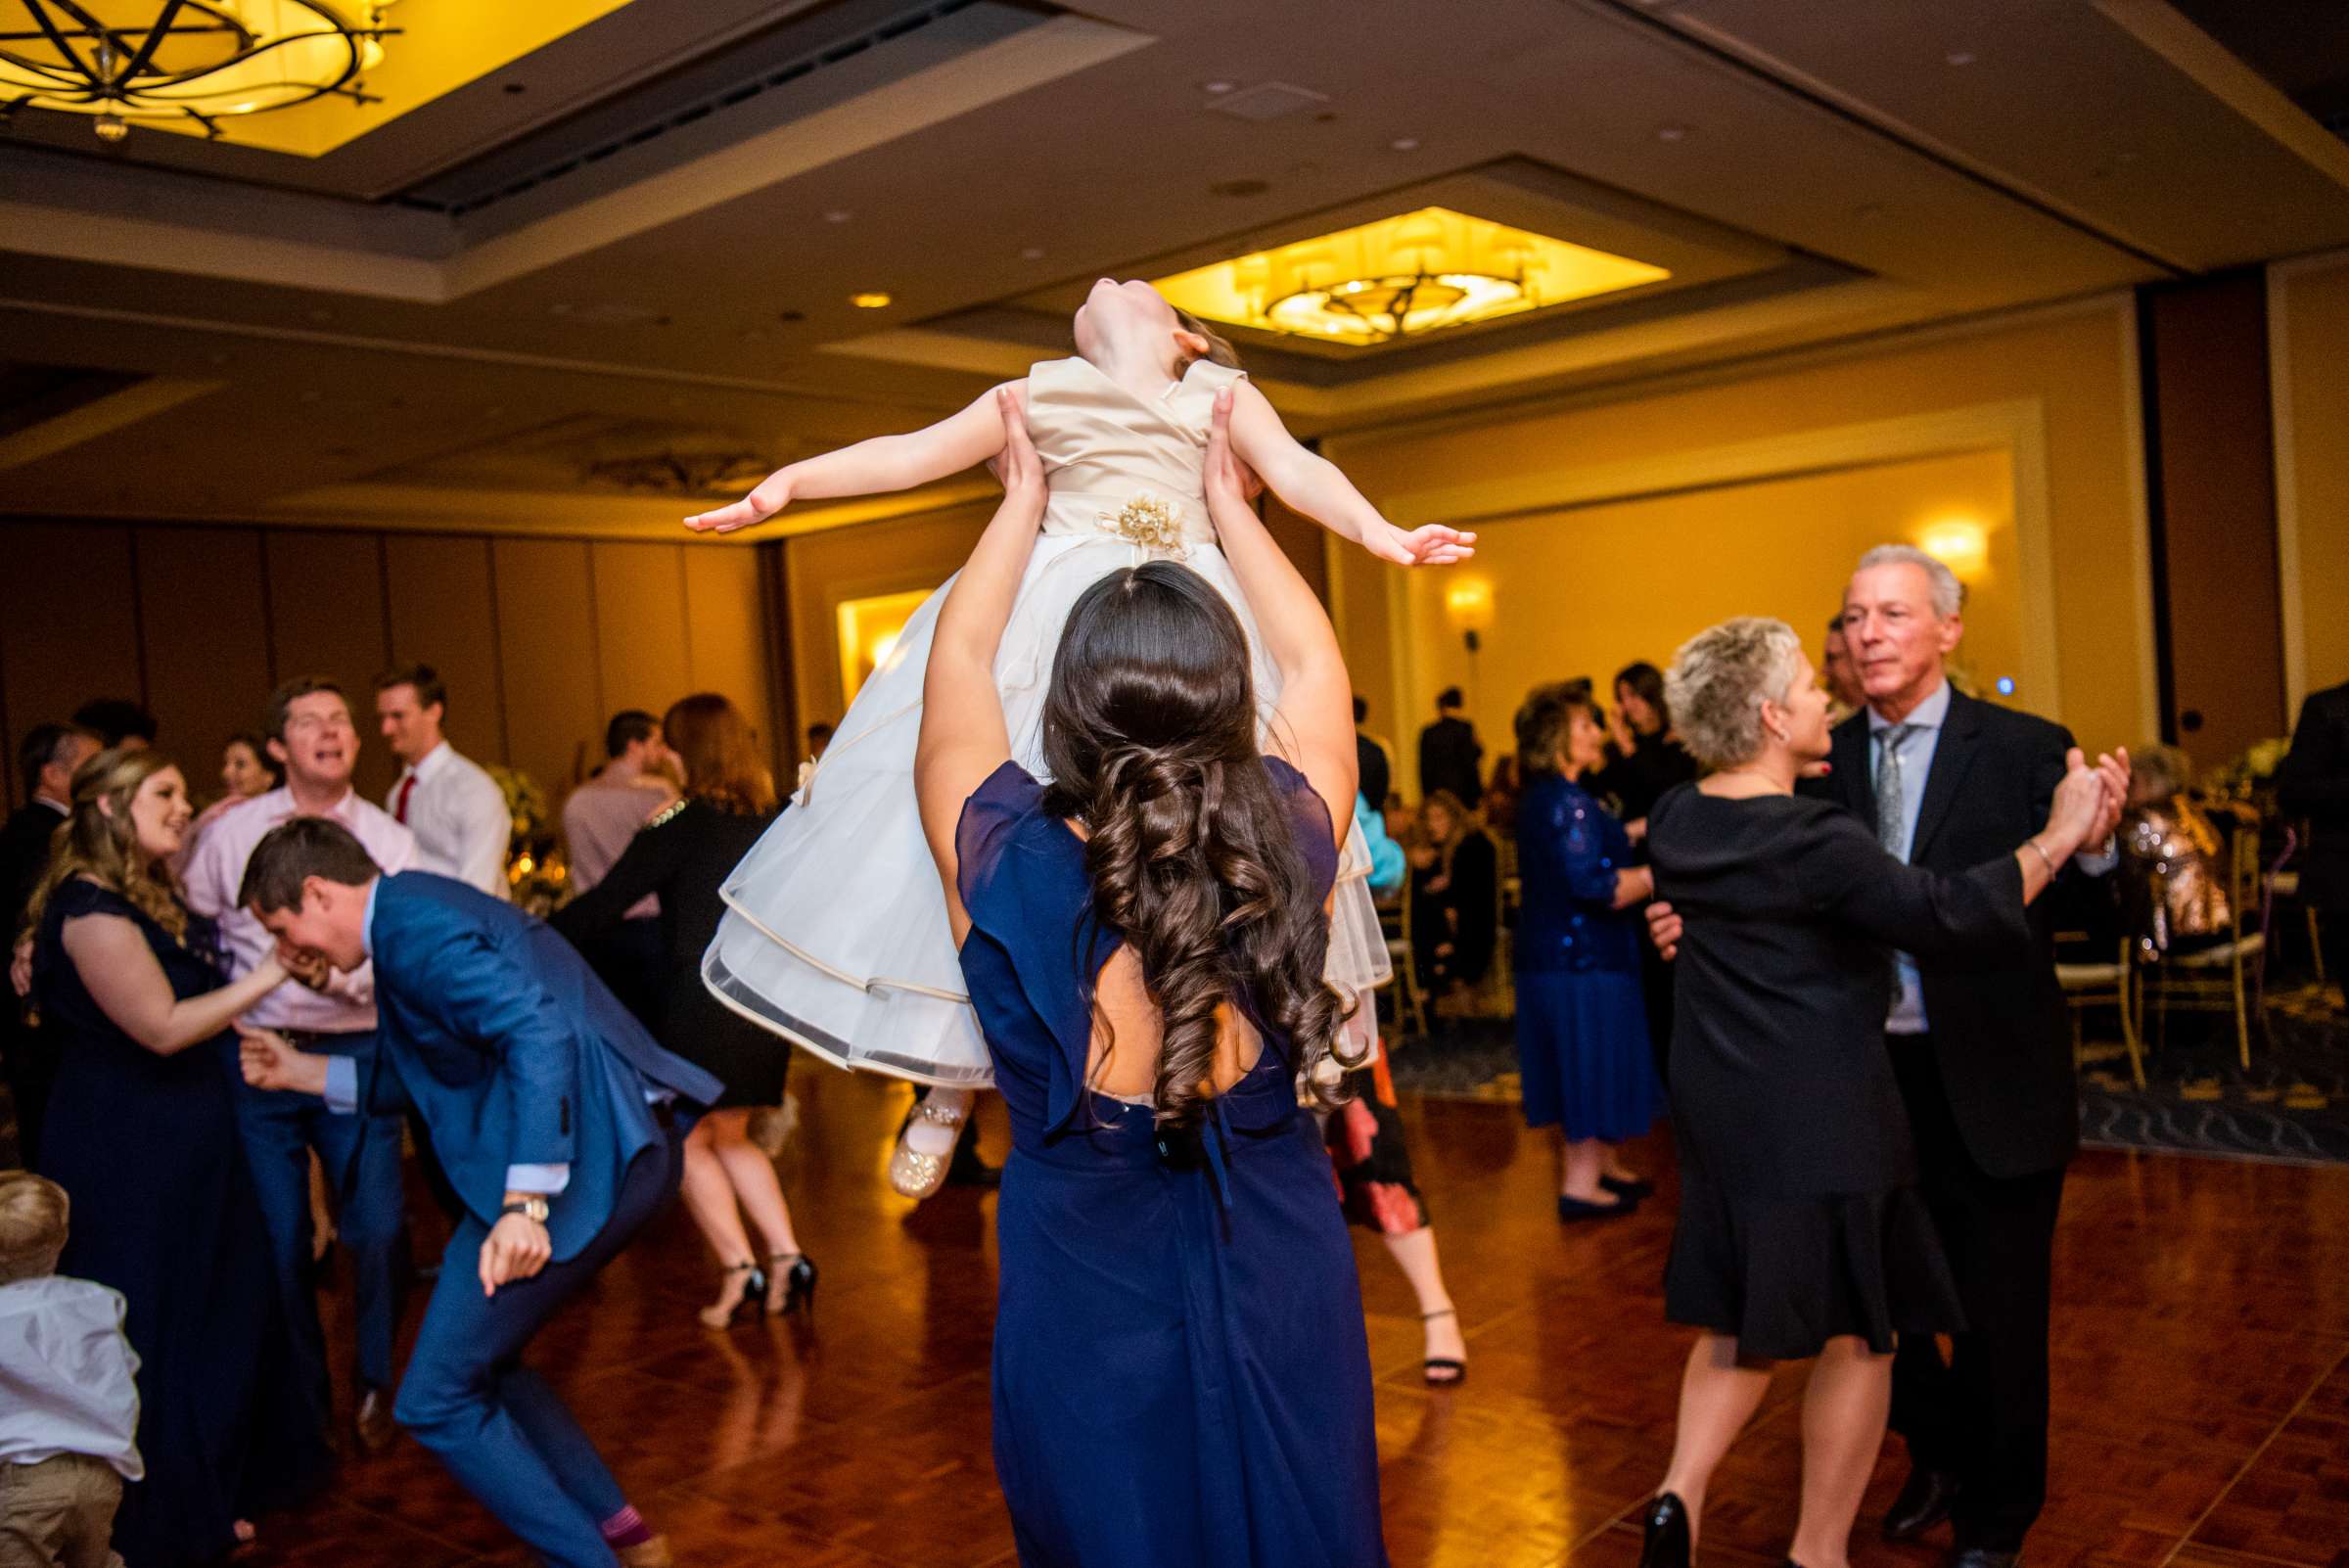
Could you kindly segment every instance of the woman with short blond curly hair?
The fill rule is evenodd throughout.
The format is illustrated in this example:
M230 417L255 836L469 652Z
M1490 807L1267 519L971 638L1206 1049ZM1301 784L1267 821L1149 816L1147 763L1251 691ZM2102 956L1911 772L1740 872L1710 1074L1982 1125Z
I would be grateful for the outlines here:
M2092 770L2075 750L2045 827L2020 849L1955 876L1908 866L1839 806L1794 795L1796 776L1828 755L1827 702L1792 629L1779 621L1741 617L1702 632L1680 649L1666 686L1680 735L1711 776L1664 795L1649 818L1655 892L1682 917L1669 1078L1683 1191L1666 1276L1666 1316L1703 1330L1686 1362L1672 1465L1647 1513L1643 1568L1686 1568L1713 1470L1760 1403L1775 1360L1814 1358L1804 1412L1804 1487L1790 1561L1827 1568L1846 1562L1851 1526L1882 1442L1897 1336L1958 1329L1961 1307L1917 1182L1915 1156L1884 1038L1893 952L1992 956L2030 948L2024 910L2126 793L2125 773L2107 758Z

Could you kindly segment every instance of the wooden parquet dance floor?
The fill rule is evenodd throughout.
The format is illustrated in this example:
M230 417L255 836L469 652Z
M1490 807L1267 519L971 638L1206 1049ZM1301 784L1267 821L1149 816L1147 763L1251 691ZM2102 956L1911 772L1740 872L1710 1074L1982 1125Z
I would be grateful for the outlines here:
M562 1387L638 1505L692 1568L962 1568L1012 1561L1012 1542L989 1462L988 1359L993 1280L992 1199L951 1190L917 1213L886 1191L880 1176L905 1090L804 1066L802 1130L782 1161L787 1193L823 1279L812 1321L779 1320L712 1333L694 1319L714 1275L683 1213L668 1214L538 1343L532 1360ZM2059 1240L2051 1499L2028 1552L2032 1567L2349 1568L2349 1172L2097 1152L2074 1167ZM1662 1322L1659 1278L1670 1228L1672 1184L1633 1222L1562 1232L1552 1217L1549 1151L1499 1105L1405 1101L1405 1116L1473 1357L1466 1385L1441 1393L1419 1383L1420 1332L1410 1295L1374 1237L1359 1237L1378 1394L1387 1534L1396 1563L1440 1568L1628 1568L1637 1553L1635 1512L1663 1471L1686 1334ZM242 1563L256 1568L427 1568L530 1560L405 1436L384 1455L345 1461L330 1494L301 1514L273 1516ZM1789 1371L1714 1486L1704 1560L1727 1565L1777 1562L1795 1517L1799 1372ZM1871 1531L1902 1471L1886 1459L1855 1542L1855 1563L1925 1567L1938 1547L1886 1545ZM1636 1154L1669 1165L1662 1132ZM1004 1147L1000 1122L986 1126L990 1159ZM1117 1398L1116 1368L1103 1368L1099 1397Z

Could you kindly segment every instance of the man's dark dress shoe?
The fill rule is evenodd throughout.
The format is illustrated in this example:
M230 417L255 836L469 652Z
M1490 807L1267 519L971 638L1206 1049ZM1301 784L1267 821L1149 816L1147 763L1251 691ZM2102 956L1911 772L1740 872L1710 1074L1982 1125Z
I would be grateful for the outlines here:
M368 1388L361 1395L354 1423L360 1444L367 1453L379 1453L391 1445L396 1435L392 1394L382 1389Z
M1918 1464L1913 1468L1883 1519L1882 1534L1888 1541L1912 1541L1950 1516L1957 1490L1955 1477Z

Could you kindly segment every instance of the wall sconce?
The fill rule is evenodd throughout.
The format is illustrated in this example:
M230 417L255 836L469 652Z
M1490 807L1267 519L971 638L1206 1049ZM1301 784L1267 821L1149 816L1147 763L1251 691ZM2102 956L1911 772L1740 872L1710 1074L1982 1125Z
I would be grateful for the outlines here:
M1470 653L1478 652L1481 644L1480 633L1494 623L1496 609L1494 588L1490 580L1482 577L1464 577L1452 581L1446 589L1444 603L1447 618L1462 632L1464 643Z
M1921 529L1915 537L1919 547L1945 564L1962 581L1971 582L1983 575L1988 560L1988 530L1981 522L1968 518L1955 517L1937 521Z

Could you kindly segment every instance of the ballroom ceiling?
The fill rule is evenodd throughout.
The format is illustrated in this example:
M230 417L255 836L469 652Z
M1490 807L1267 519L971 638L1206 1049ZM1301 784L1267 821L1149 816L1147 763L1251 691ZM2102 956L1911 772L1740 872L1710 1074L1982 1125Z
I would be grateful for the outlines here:
M691 506L657 489L929 421L1036 358L1068 352L1066 315L1095 276L1159 276L1434 205L1669 267L1668 281L1365 351L1251 338L1250 366L1298 430L1316 434L1646 377L2349 245L2349 151L2274 78L2272 32L2224 43L2161 0L1097 0L1081 11L996 0L640 0L571 7L580 23L315 154L138 129L107 149L79 116L24 109L0 136L0 509L14 514L657 531ZM472 0L399 0L400 45L462 26ZM810 527L917 508L977 491L972 483L795 518ZM2308 58L2341 50L2338 9L2307 6Z

